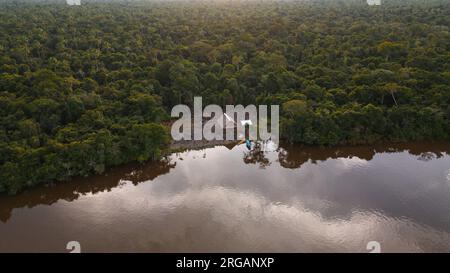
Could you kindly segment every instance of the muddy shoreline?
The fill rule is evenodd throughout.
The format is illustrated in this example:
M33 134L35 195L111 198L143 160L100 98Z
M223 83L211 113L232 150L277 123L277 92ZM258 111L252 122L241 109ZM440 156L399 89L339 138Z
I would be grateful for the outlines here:
M169 153L176 151L191 149L195 150L215 147L216 146L225 146L230 148L230 149L235 146L242 142L241 140L210 140L212 141L204 140L183 140L179 141L172 141L169 146Z

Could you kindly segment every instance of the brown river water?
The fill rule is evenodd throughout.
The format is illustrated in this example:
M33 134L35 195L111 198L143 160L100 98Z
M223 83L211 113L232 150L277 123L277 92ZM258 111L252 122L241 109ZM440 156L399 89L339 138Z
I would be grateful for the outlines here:
M82 252L369 252L366 248L368 241L378 241L382 252L450 252L450 142L441 143L383 144L372 146L323 148L282 145L277 148L271 143L259 145L249 152L244 144L233 147L220 146L171 154L161 162L142 165L131 165L113 169L103 175L77 179L52 186L34 188L15 196L0 196L0 252L68 252L65 245L70 241L79 241Z

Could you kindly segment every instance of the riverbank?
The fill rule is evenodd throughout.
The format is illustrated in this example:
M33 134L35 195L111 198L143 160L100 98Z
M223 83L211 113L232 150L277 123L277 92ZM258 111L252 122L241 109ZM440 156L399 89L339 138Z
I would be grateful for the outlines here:
M172 141L169 146L169 153L179 151L190 149L198 150L199 149L209 148L221 145L222 146L229 147L229 149L233 148L234 146L239 144L242 141L238 140L214 140L210 141L206 140L183 140L181 141Z

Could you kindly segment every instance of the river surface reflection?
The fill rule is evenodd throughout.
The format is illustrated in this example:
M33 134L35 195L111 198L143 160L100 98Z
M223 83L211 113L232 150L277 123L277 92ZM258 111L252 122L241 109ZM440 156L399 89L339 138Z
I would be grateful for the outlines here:
M161 162L135 166L131 165L111 170L104 175L29 190L16 196L0 196L0 252L68 252L65 248L68 241L79 241L83 252L328 252L368 252L365 247L369 241L379 241L382 252L450 252L450 143L415 143L411 144L324 148L266 144L261 144L249 152L244 145L234 146L218 146L201 150L193 150L172 154Z

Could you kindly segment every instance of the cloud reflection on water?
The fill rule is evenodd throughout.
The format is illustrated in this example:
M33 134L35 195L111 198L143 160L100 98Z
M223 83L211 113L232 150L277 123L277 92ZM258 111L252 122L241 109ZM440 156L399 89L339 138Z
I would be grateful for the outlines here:
M221 147L172 155L165 163L153 164L121 173L76 186L72 183L24 193L26 197L0 198L0 213L14 211L0 226L0 253L6 246L18 252L27 245L26 238L33 238L36 251L56 247L64 240L78 239L86 251L265 251L296 252L349 251L366 252L366 243L374 240L381 243L383 251L450 251L450 189L448 168L450 161L449 153L441 153L429 160L418 160L417 153L402 151L378 153L373 149L365 149L359 155L356 148L342 149L283 148L254 150L252 155L241 145L231 150ZM34 230L23 230L24 226L33 226ZM38 196L35 203L26 203ZM22 208L26 204L30 209Z

